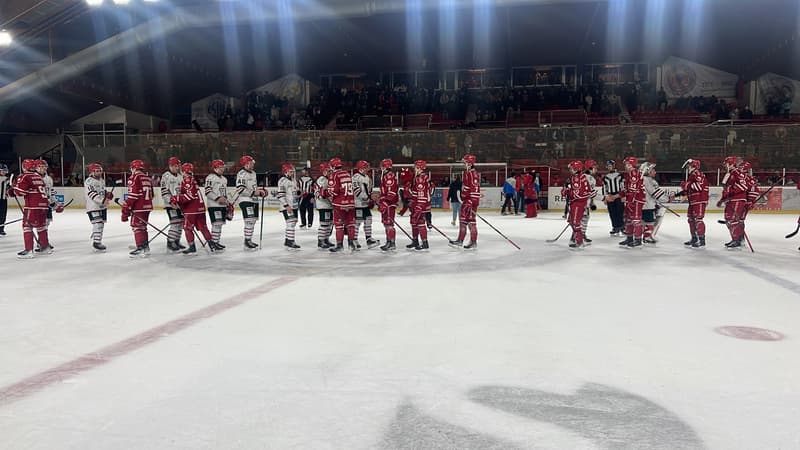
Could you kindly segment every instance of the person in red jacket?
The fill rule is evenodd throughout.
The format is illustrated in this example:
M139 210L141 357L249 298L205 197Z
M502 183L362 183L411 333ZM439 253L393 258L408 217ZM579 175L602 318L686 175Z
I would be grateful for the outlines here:
M723 163L727 171L723 181L724 186L722 196L717 203L717 207L721 207L724 203L724 215L731 237L731 241L725 244L725 248L734 249L741 247L744 231L742 223L747 201L747 193L750 189L746 178L737 166L738 158L734 156L730 156L725 158Z
M427 237L427 228L426 213L430 212L431 204L431 198L430 181L426 172L427 164L425 160L417 160L414 164L414 171L415 175L412 181L410 193L411 195L411 212L410 223L412 230L412 242L405 247L410 250L414 250L423 251L429 249Z
M19 259L29 259L34 257L35 253L44 254L52 253L53 249L49 242L47 227L47 212L49 208L49 190L46 186L41 173L37 169L37 164L35 160L25 159L22 163L24 172L16 181L9 191L9 195L24 198L23 218L22 223L23 231L24 249L16 254ZM34 253L34 228L37 232L39 248Z
M700 248L705 247L705 224L703 220L709 197L709 189L708 182L704 173L700 170L701 162L696 159L688 159L683 166L687 168L688 174L687 179L681 183L681 191L677 194L684 195L688 198L689 206L687 212L687 219L689 226L691 239L683 244L695 248Z
M476 158L473 154L466 154L462 160L465 166L465 170L462 176L462 189L461 194L462 202L459 220L459 234L457 239L449 241L450 246L456 248L462 248L466 250L473 250L477 249L477 239L478 235L476 223L476 216L481 196L480 187L480 183L481 177L475 168ZM466 245L462 245L466 235L467 229L469 229L471 242Z
M571 176L569 188L564 188L561 194L569 200L569 209L568 222L573 230L573 237L574 241L569 244L570 249L581 249L584 245L584 237L581 224L589 200L594 193L594 188L590 186L588 179L583 172L584 166L581 161L577 160L569 163L569 169Z
M398 182L397 177L392 167L393 163L391 159L386 158L381 161L381 166L382 172L380 184L379 209L381 216L382 224L384 225L386 236L386 241L384 245L379 248L384 251L392 251L396 249L395 238L396 240L396 232L394 224L395 220L395 213L399 198L398 191Z
M341 159L337 157L330 160L329 164L332 171L328 178L327 198L329 198L333 206L333 219L336 232L336 239L337 243L335 247L328 249L332 252L339 252L343 250L343 245L345 230L346 229L348 237L348 246L351 251L355 251L355 211L353 182L350 173L342 168L342 163Z
M524 175L523 180L526 218L535 218L538 214L538 196L536 192L533 172L532 170Z
M133 160L130 164L131 175L127 184L128 191L126 200L123 205L121 218L124 223L130 219L130 225L133 231L136 247L130 254L131 257L145 257L149 255L150 251L148 243L148 237L147 224L149 219L149 215L153 208L152 202L153 198L153 190L152 181L148 174L144 171L144 164L142 160Z
M625 170L624 181L625 217L626 222L625 229L626 239L619 244L630 248L641 247L643 235L642 214L643 206L646 199L643 176L638 169L638 159L634 157L627 157L624 161Z
M208 229L206 222L205 213L206 210L202 198L205 194L200 189L193 174L193 164L189 163L184 163L181 168L183 176L178 195L173 195L170 200L173 207L180 208L184 217L183 226L184 233L189 247L181 252L187 255L196 254L195 235L195 230L201 233L208 244L211 251L215 251L219 250L217 244L213 241L211 233Z

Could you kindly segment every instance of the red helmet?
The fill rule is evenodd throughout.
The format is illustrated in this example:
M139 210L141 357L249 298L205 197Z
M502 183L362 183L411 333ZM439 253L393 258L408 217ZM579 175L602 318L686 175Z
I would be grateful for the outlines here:
M103 170L102 166L98 163L92 163L88 165L88 170L90 173L98 170L101 171Z
M571 169L575 170L577 172L581 172L584 168L583 162L579 160L575 160L575 161L570 162L568 167Z
M130 168L133 169L140 170L144 170L144 161L140 160L137 159L130 162Z
M319 166L320 173L324 175L324 174L330 170L330 166L328 163L322 162Z
M749 162L743 161L740 166L742 170L749 172L752 168L751 164Z
M216 159L211 162L211 169L214 170L218 169L219 168L223 168L226 166L225 165L224 161L217 159Z
M465 162L471 164L475 164L476 162L476 158L474 155L470 154L467 154L461 159Z
M193 174L193 171L194 167L192 163L185 163L181 165L181 170L185 173Z
M738 163L738 158L735 156L729 156L724 159L724 164L735 165Z
M392 168L393 163L391 159L387 158L381 161L381 168L384 169L388 169Z
M369 164L368 162L364 160L359 160L356 165L356 169L360 171L369 169Z
M683 167L690 166L696 168L694 169L699 169L701 165L701 163L698 159L694 159L690 158L684 163Z
M596 161L595 161L591 159L589 160L587 160L584 164L585 169L588 170L589 170L598 166Z
M427 167L427 162L424 160L418 160L414 162L414 168L417 169L425 171Z
M181 160L176 157L173 156L168 159L168 166L172 166L176 165L180 166L181 164Z
M37 167L41 166L48 167L48 163L44 160L42 159L38 159L35 161Z
M24 170L29 171L35 170L36 166L37 165L35 160L29 159L24 159L22 162L22 166Z
M285 174L291 171L294 171L294 166L290 163L284 163L283 165L282 163L281 170L283 174Z
M638 166L638 159L635 157L629 156L624 159L624 163L627 164L629 164L634 167L634 168Z
M246 166L248 163L255 162L254 158L248 155L245 155L240 158L239 162L241 166Z
M342 162L341 158L335 157L329 161L329 163L330 167L334 169L342 167Z

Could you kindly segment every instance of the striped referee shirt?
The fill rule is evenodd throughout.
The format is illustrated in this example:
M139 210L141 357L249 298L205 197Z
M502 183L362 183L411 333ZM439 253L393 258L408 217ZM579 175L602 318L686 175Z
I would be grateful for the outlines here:
M300 189L302 193L311 193L312 191L312 186L314 182L314 179L308 176L302 176L299 180Z
M6 200L7 198L8 181L8 177L0 175L0 200Z
M603 177L603 196L612 195L618 194L622 189L623 184L624 180L621 174L615 170L608 173Z

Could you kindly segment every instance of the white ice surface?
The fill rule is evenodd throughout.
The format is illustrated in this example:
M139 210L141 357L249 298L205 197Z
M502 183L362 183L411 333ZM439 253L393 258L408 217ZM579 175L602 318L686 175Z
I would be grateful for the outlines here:
M479 251L472 253L450 249L442 236L430 231L431 252L383 254L377 249L345 255L316 250L316 230L298 230L299 253L282 250L283 221L274 211L266 214L263 252L242 251L240 217L223 229L224 254L167 255L163 238L155 239L151 258L131 260L127 254L132 235L113 210L106 231L107 254L91 253L89 223L83 211L71 210L57 216L50 232L55 254L19 262L14 255L21 247L21 228L15 223L0 241L0 391L38 379L20 397L0 399L0 449L198 449L543 448L634 448L799 449L800 443L800 282L797 277L800 240L783 239L796 225L793 215L751 215L747 229L757 253L723 250L728 233L716 214L707 217L708 249L688 250L681 243L689 237L685 220L667 216L655 247L625 251L608 234L608 215L594 214L588 231L594 245L580 252L567 250L568 233L555 244L545 243L565 226L559 215L547 212L536 219L481 213L524 250L518 251L480 221ZM245 303L161 337L79 370L77 359L244 292ZM784 333L784 340L771 342L741 340L714 333L714 328L726 325L760 327ZM434 221L448 236L456 234L447 213L435 213ZM246 293L275 279L286 284L258 295ZM35 376L63 364L66 369L51 382ZM152 223L163 227L166 215L157 210ZM375 236L384 241L382 225L374 221ZM398 229L398 245L408 241ZM408 231L407 218L397 219Z

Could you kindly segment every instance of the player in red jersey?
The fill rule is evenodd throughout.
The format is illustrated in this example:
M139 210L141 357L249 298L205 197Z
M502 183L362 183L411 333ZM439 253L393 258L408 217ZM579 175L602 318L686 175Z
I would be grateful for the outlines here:
M637 168L638 164L638 159L634 157L626 157L624 163L626 172L624 178L625 217L626 221L625 229L626 239L619 244L630 248L641 247L643 235L642 214L643 206L646 200L646 195L644 187L644 180L642 175Z
M745 180L748 189L746 195L746 203L741 220L742 233L744 236L746 225L746 219L749 212L751 210L755 207L755 202L761 194L756 177L752 173L752 167L750 163L743 160L740 164L740 169Z
M431 204L430 181L426 172L427 164L425 160L417 160L414 164L414 177L411 183L410 194L411 201L410 204L411 212L410 223L412 230L412 242L405 247L410 250L416 250L421 251L429 249L427 237L427 228L426 213L430 212Z
M737 166L738 158L734 156L730 156L725 158L723 163L727 171L723 181L724 188L721 199L717 203L718 208L724 204L724 212L725 220L731 236L731 241L725 244L726 248L733 249L740 248L744 233L744 228L742 222L747 202L747 194L750 189L748 185L748 181L741 171Z
M571 176L569 187L562 190L562 195L568 199L569 210L568 221L573 230L573 240L568 246L573 249L581 249L584 245L584 235L582 227L582 223L589 199L594 195L594 189L590 184L587 177L583 172L584 166L582 161L576 160L569 163L569 169Z
M398 179L400 188L399 191L399 198L402 202L402 207L398 214L402 217L408 209L410 204L410 198L411 185L414 175L413 170L407 167L400 168Z
M705 247L705 224L703 220L709 197L709 189L708 182L704 173L700 170L701 162L696 159L688 159L684 164L688 172L688 176L686 180L681 183L681 191L678 195L684 195L688 198L689 206L687 212L687 218L691 235L691 239L683 244L695 248L700 248Z
M24 198L24 204L22 225L23 229L24 249L16 254L19 259L29 259L34 257L34 238L33 229L37 231L39 248L36 252L42 254L51 254L53 250L49 243L47 228L47 212L49 208L49 190L45 183L35 160L25 159L22 163L24 172L16 181L9 192L10 195Z
M470 243L464 246L463 249L468 250L475 250L477 247L477 239L478 235L476 223L476 215L480 200L481 195L480 190L480 175L475 168L476 158L473 154L466 154L462 160L465 166L465 170L462 176L462 189L461 193L462 201L461 209L459 219L459 233L458 238L454 241L449 241L449 245L456 248L462 248L463 242L466 236L467 228L470 232Z
M343 245L345 230L347 231L349 249L355 252L355 215L354 192L352 179L350 173L342 168L342 162L340 158L332 158L329 163L332 170L328 178L328 183L327 196L330 200L334 208L333 215L337 243L335 247L328 249L332 252L339 252L343 250Z
M148 174L144 171L144 164L142 160L133 160L130 164L131 177L128 180L127 187L128 191L126 200L123 205L121 218L124 223L130 219L130 225L133 231L136 247L130 254L131 257L145 257L149 255L150 251L148 243L148 238L147 223L149 219L149 215L153 208L152 202L153 196L153 190L152 181Z
M398 191L398 182L397 177L392 167L393 163L389 158L381 160L381 168L382 172L380 184L379 209L381 216L382 224L384 225L386 236L386 243L379 248L384 251L392 251L396 249L395 238L396 238L395 221L395 213L399 198Z
M182 251L183 254L191 255L196 253L195 236L194 230L200 231L212 251L216 251L219 249L214 241L206 223L205 214L206 209L202 199L203 193L199 187L193 174L193 164L189 163L185 163L181 165L182 179L178 195L173 195L170 200L173 207L180 209L184 217L183 228L187 242L188 248Z

